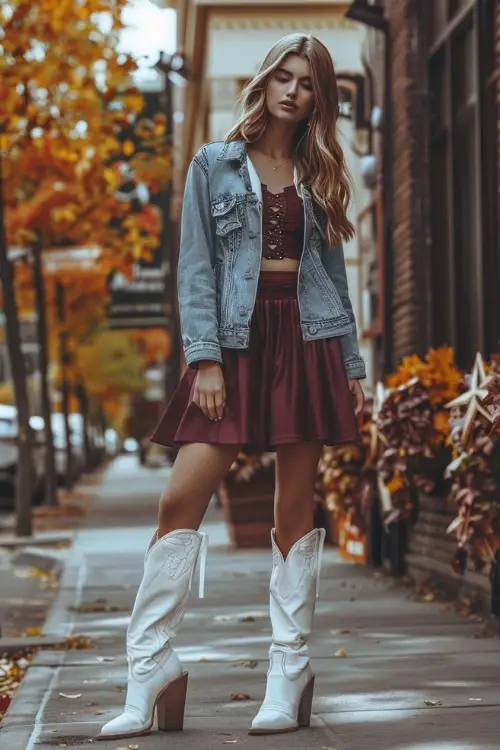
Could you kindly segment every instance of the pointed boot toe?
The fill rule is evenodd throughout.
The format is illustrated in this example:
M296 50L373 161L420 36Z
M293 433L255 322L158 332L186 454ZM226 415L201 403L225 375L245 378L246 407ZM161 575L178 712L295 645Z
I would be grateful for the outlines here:
M286 706L268 706L263 706L253 721L248 733L252 735L278 734L283 733L298 731L299 725L294 716L288 711Z
M98 740L108 740L129 737L139 736L148 732L152 725L152 721L148 725L144 725L139 716L131 712L125 711L120 715L107 723L102 727L99 734L96 738Z

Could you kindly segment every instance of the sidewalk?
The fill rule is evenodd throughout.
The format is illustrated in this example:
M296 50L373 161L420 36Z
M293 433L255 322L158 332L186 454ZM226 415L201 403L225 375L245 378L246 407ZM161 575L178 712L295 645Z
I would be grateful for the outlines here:
M89 636L97 648L83 651L43 651L38 654L12 704L0 733L1 750L52 750L59 747L86 748L93 743L100 750L135 747L141 750L208 750L232 746L252 750L493 750L500 748L500 641L478 637L479 625L436 604L412 601L410 591L360 568L341 562L334 550L326 550L314 637L310 643L317 677L312 729L282 736L250 737L245 733L264 693L270 630L266 605L271 554L264 552L236 552L228 551L226 529L213 508L204 524L211 539L207 570L206 599L197 601L195 590L179 636L175 640L176 648L190 675L185 732L167 735L155 733L129 741L92 742L101 724L117 714L123 706L126 677L124 638L129 613L140 579L144 552L153 530L158 496L169 471L141 469L134 458L121 457L105 472L99 500L91 516L82 518L73 549L68 553L60 591L45 627L46 634ZM336 655L341 648L348 652L344 659ZM237 694L244 700L231 700Z

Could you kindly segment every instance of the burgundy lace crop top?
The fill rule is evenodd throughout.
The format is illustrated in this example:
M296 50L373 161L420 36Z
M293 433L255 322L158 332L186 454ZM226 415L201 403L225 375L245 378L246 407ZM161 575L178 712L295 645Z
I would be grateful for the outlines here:
M270 260L281 260L285 257L300 260L303 248L304 230L304 219L302 202L298 195L294 185L285 188L282 192L274 194L268 190L266 185L262 184L263 208L263 258Z

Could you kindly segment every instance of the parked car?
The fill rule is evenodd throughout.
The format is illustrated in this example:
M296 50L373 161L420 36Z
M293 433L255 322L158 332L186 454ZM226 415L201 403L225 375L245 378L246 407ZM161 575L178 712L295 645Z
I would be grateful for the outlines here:
M14 506L17 470L19 459L17 409L11 405L0 404L0 510L11 510ZM44 491L45 463L45 442L42 419L35 416L30 418L30 437L33 445L32 456L32 472L33 503L38 504L43 501Z

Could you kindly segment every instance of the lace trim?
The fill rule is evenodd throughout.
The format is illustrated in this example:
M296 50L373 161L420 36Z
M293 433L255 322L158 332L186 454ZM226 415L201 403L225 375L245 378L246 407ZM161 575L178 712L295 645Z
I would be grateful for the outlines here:
M284 258L283 245L283 235L286 203L285 192L274 194L264 188L267 213L267 219L264 224L263 231L263 236L264 258L272 260L281 260Z

